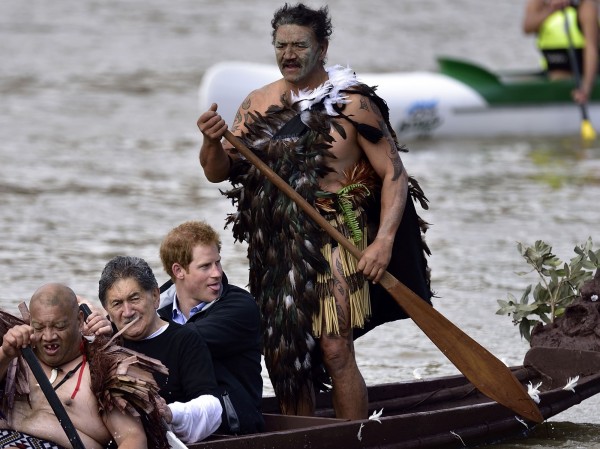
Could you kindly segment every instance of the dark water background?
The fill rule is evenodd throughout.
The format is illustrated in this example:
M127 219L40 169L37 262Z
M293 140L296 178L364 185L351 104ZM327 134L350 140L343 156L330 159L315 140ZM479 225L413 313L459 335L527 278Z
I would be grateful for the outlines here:
M205 219L221 231L231 207L214 184L207 183L196 160L201 137L196 127L198 86L205 68L221 60L271 61L270 20L280 1L208 1L20 0L0 2L0 283L0 306L11 312L44 282L66 282L82 295L95 299L99 274L106 261L118 254L138 255L149 261L160 281L167 280L158 258L159 241L174 226L188 219ZM576 131L560 139L470 139L409 142L410 153L402 157L410 173L419 179L432 205L422 216L433 225L428 233L437 309L471 336L508 364L519 364L528 347L507 317L495 315L498 299L519 295L534 278L524 279L514 273L528 269L516 251L516 241L530 244L539 239L549 242L564 261L573 256L573 248L591 236L599 244L600 150L598 143L583 148ZM328 62L349 64L359 72L435 70L435 55L463 56L493 69L538 68L533 39L520 34L523 1L425 0L382 1L337 0L329 2L335 28ZM358 361L368 384L411 379L416 368L424 378L457 372L411 321L386 325L357 342ZM531 438L497 447L570 448L600 447L599 402L596 397L552 419ZM232 282L243 285L248 281L244 247L232 240L229 230L222 230L224 266Z

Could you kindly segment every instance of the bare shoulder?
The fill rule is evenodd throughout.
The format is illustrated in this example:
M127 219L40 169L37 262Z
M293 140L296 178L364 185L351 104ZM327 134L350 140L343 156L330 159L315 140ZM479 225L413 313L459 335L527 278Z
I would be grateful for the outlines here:
M281 100L284 89L283 80L278 80L254 90L248 94L238 109L232 127L232 133L237 134L246 129L244 124L252 120L250 114L264 114L269 107L276 104L281 104Z
M282 96L285 92L285 84L282 79L280 79L255 90L253 93L254 101L258 111L263 112L271 106L275 104L282 104Z
M545 6L545 0L527 0L525 8L526 13L530 13L537 12L541 11Z
M349 103L344 106L344 113L347 115L352 115L353 120L360 123L365 123L373 125L378 125L381 123L383 116L377 104L372 98L367 95L359 93L349 93L348 96Z

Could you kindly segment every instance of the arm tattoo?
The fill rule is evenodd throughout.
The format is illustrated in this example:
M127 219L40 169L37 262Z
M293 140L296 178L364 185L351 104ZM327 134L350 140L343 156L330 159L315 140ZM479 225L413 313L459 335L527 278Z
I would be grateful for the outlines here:
M235 117L232 127L233 132L234 131L238 131L241 127L244 117L248 117L247 116L246 112L243 117L241 112L238 110ZM251 102L250 97L246 97L241 106L240 109L246 111L250 108Z
M360 104L359 108L365 110L369 110L368 106L368 102L366 98L361 96L360 100Z
M244 101L241 106L242 109L247 110L249 109L251 104L251 100L250 97L247 97Z
M392 178L392 182L398 180L404 169L402 161L399 155L397 146L387 127L386 123L381 119L378 126L383 130L384 136L390 146L388 156L390 159L394 168L394 173Z
M394 168L394 173L392 178L392 182L398 180L402 173L404 169L402 161L399 155L398 149L396 143L389 130L381 112L377 107L372 107L373 111L374 111L378 118L378 124L383 133L385 138L389 145L389 151L388 156L390 159ZM370 101L373 103L373 100Z
M234 130L238 130L242 121L242 116L239 110L238 110L235 117L232 128Z

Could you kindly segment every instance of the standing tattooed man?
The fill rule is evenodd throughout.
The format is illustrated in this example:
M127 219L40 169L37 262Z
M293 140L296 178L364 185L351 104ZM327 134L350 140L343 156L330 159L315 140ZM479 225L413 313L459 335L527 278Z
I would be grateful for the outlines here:
M389 123L387 105L370 88L359 82L351 69L338 66L326 69L324 65L332 28L327 6L315 11L302 4L293 6L287 4L275 12L272 22L274 53L283 78L250 93L239 109L231 130L337 228L364 252L358 262L301 212L228 144L220 143L227 127L214 104L199 117L198 125L204 137L199 160L210 182L230 181L235 187L225 194L237 204L238 212L229 217L235 239L249 243L250 290L260 304L263 324L263 346L266 365L282 410L289 414L311 414L314 410L314 394L322 365L331 379L334 405L338 417L357 419L367 418L367 389L355 359L353 339L379 324L406 316L377 283L387 269L427 302L432 298L422 232L425 227L416 214L412 198L419 198L424 206L426 201L415 181L408 177L401 160L395 134Z

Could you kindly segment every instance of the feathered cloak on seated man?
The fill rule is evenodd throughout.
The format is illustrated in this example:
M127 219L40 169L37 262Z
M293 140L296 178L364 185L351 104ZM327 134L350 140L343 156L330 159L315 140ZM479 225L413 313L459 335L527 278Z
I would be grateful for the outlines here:
M161 362L124 348L114 343L114 339L106 336L96 336L91 339L82 336L82 353L90 367L91 389L98 402L100 414L116 409L141 419L146 433L149 449L166 449L170 447L167 438L167 428L157 405L159 388L152 374L157 371L167 374L168 371ZM0 389L1 399L0 410L9 426L15 399L27 398L29 394L29 378L32 374L22 356L12 360ZM16 325L29 324L25 321L7 312L0 310L0 341L8 329Z

